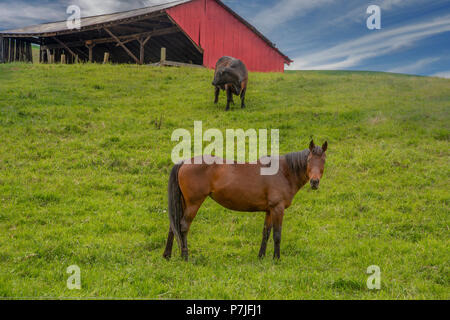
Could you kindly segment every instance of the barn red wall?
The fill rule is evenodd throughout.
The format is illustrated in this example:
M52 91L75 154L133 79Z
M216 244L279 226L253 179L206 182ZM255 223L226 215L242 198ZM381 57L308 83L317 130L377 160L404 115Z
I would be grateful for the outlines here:
M259 37L250 29L231 14L214 0L197 0L181 5L166 10L170 16L189 36L197 45L204 49L203 65L209 68L214 68L216 63L219 58L225 55L234 57L242 60L250 71L271 72L284 72L284 65L285 59L275 50Z

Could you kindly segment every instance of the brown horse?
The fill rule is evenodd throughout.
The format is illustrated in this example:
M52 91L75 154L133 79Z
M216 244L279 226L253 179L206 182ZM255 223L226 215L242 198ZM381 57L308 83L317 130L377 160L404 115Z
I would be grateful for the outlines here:
M259 160L257 164L219 164L215 163L211 164L197 164L191 159L190 163L180 163L175 165L170 174L168 190L169 212L170 227L166 247L163 255L167 260L171 257L173 241L175 236L181 250L181 255L186 261L188 257L187 235L191 224L204 200L209 196L221 205L231 210L251 212L259 211L266 212L263 234L259 257L265 256L266 248L270 233L273 227L274 251L274 258L280 258L280 252L281 232L284 210L290 206L293 198L298 191L302 187L309 181L312 189L317 189L324 170L327 146L327 141L321 146L315 146L312 140L308 149L279 157L279 171L274 175L261 175L260 170L264 165ZM220 158L211 157L219 161Z

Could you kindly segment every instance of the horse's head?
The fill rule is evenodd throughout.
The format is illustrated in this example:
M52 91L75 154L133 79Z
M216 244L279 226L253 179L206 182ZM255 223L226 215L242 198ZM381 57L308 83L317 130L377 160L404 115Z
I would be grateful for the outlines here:
M322 146L323 147L317 146L314 143L312 139L309 146L310 152L307 159L307 174L309 178L310 182L311 188L315 190L318 189L320 180L322 176L324 168L326 157L327 144L326 140Z
M221 86L227 84L232 84L236 85L240 84L238 77L236 73L234 70L228 67L224 67L226 68L221 69L216 72L215 73L214 79L212 83L213 86Z

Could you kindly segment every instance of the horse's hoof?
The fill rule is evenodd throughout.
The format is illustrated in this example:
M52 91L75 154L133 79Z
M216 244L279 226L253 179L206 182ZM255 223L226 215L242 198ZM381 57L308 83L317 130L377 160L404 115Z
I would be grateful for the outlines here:
M164 253L163 256L163 258L167 260L168 262L170 260L171 256L172 255L168 254Z

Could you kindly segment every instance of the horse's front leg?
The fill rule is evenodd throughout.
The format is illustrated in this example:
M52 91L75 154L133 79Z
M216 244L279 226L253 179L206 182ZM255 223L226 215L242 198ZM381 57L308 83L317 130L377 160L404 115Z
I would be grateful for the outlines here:
M267 211L266 213L263 231L261 246L259 253L259 257L261 258L265 256L266 252L267 245L268 239L269 239L272 227L272 221L270 211Z
M214 103L217 104L218 102L220 92L220 88L219 87L215 87L215 98Z
M271 210L272 219L273 223L273 229L274 251L274 259L280 259L280 248L281 238L282 224L284 213L284 207L282 206L278 206Z

